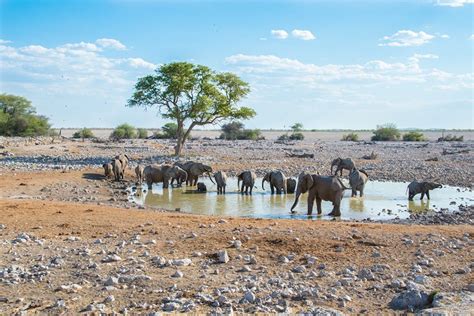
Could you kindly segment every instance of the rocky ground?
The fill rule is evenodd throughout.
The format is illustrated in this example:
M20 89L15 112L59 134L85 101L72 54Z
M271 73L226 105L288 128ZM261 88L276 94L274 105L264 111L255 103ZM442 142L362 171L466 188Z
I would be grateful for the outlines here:
M473 205L461 206L458 212L414 215L398 224L221 218L139 209L128 202L125 188L135 180L130 169L123 184L103 179L100 166L118 153L125 152L132 158L132 165L171 162L172 143L167 141L139 140L118 143L41 139L22 139L0 138L0 314L48 313L53 314L71 314L94 311L152 315L163 311L236 312L339 313L343 314L387 312L391 310L419 310L429 308L472 313L474 284ZM358 166L368 170L372 179L402 181L417 179L435 180L445 184L472 188L474 168L474 143L353 143L330 141L309 141L279 144L272 141L250 142L232 142L204 139L188 143L185 158L206 162L216 170L225 170L231 175L245 169L253 169L260 174L277 167L289 175L296 175L303 170L328 174L331 160L336 157L353 157ZM289 154L313 153L315 158L295 158ZM362 159L373 152L379 156L374 160Z

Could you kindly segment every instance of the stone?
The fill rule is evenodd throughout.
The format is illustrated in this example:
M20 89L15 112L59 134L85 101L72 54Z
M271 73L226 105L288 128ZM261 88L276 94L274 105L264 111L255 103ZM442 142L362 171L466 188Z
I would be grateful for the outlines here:
M102 260L103 263L107 263L120 261L122 260L121 257L115 254L110 254L112 255L108 255L104 258Z
M389 305L392 309L397 310L410 310L421 309L429 305L430 303L429 299L429 295L425 292L415 287L413 287L397 295L390 301Z
M254 303L256 299L256 298L255 294L251 291L247 291L244 295L244 301L251 303Z
M186 266L191 265L192 261L190 260L192 259L186 258L182 259L173 259L171 262L172 265L177 266Z
M171 277L176 278L182 278L184 275L181 271L177 270Z
M221 250L217 252L217 258L219 263L226 263L230 260L228 254L226 250Z
M115 297L112 295L107 296L104 300L104 303L110 303L115 301Z

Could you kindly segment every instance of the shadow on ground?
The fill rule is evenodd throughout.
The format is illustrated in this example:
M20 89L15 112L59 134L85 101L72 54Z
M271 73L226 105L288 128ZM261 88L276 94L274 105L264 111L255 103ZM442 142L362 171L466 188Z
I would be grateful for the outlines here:
M105 176L103 174L95 173L84 173L82 176L82 178L92 180L101 180L105 179Z

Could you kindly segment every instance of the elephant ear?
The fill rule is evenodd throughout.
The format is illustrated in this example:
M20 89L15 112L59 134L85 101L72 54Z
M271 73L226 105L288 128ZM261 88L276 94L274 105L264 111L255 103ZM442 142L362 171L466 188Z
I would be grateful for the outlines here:
M301 193L305 193L314 185L314 181L312 175L310 174L301 174L298 181L298 186L301 190Z

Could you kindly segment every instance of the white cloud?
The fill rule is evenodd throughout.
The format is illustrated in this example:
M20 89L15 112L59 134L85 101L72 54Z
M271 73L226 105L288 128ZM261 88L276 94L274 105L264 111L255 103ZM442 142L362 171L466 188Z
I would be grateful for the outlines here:
M126 46L119 41L115 39L104 38L96 40L96 44L104 48L110 48L118 50L126 50Z
M474 40L474 34L472 34L469 39L472 40Z
M288 32L284 31L286 30L271 30L271 34L274 38L279 39L286 39L288 36Z
M0 39L0 45L2 45L7 44L12 42L8 40L7 40Z
M379 46L391 46L398 47L419 46L428 43L436 36L425 33L424 31L417 32L409 30L401 30L390 36L383 36L384 43L379 44Z
M312 34L312 32L308 30L302 30L294 29L291 33L293 37L303 40L313 40L317 38Z
M439 6L458 7L462 7L466 4L470 4L474 3L474 0L437 0L437 3L435 3Z
M143 68L153 70L155 70L157 66L154 64L146 61L141 58L130 58L128 59L130 66L132 66L134 68Z
M442 34L438 37L445 39L449 39L450 37L450 36L446 34Z

